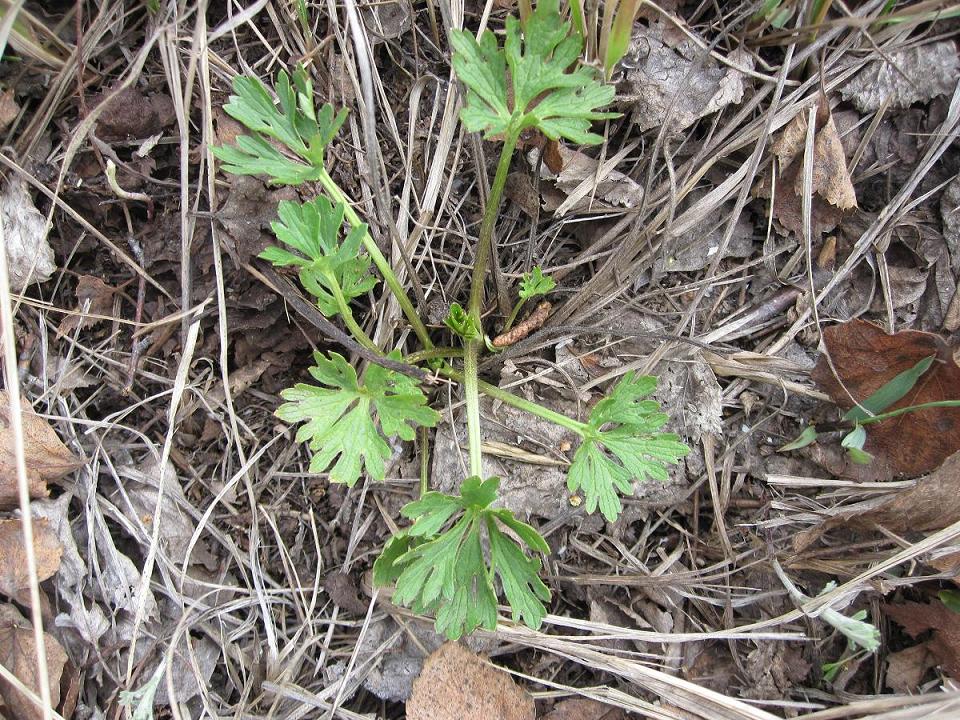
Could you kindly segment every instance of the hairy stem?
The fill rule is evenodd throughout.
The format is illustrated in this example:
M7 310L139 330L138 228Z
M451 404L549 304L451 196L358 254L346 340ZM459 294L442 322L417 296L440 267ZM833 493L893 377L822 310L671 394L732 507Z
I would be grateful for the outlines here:
M368 232L363 236L363 244L391 292L397 300L403 312L422 345L428 349L433 347L426 328L387 259ZM343 192L325 171L320 178L320 183L329 194L335 202L342 203L345 207L345 215L352 227L358 227L362 221Z
M428 360L443 358L460 358L464 356L464 352L463 348L446 347L441 346L415 352L405 356L404 361L409 364L415 365Z
M467 415L470 474L482 478L482 442L479 407L478 362L479 353L484 346L481 314L484 285L491 251L493 230L499 209L512 155L520 132L508 129L485 210L480 230L472 274L468 312L475 328L479 331L479 337L466 340L465 347L463 380Z
M468 438L470 475L482 478L482 454L481 447L482 441L479 404L478 367L478 352L475 340L468 340L464 360L464 374L462 380L464 387L464 391L467 413Z

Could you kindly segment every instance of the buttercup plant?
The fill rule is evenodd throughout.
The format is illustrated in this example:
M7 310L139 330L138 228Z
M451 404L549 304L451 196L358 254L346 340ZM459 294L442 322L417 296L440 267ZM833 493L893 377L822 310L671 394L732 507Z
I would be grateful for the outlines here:
M538 629L552 595L539 576L541 562L537 554L550 552L544 537L509 511L495 506L500 478L483 478L481 459L480 393L570 429L583 439L570 465L568 488L583 493L587 512L598 510L612 523L622 510L618 493L632 495L635 480L667 478L666 464L677 463L689 450L676 435L660 431L668 420L655 401L646 399L656 386L656 378L627 373L593 409L586 423L573 419L478 379L478 356L490 347L480 313L493 233L512 156L522 131L535 130L548 137L588 145L603 142L591 129L592 122L615 116L599 110L613 99L614 89L602 83L595 69L578 64L583 40L560 15L559 0L542 0L523 22L509 16L503 46L489 30L478 39L463 30L451 33L454 69L467 91L461 119L467 129L504 143L475 248L472 282L467 308L454 304L445 324L463 344L463 370L453 366L460 350L435 348L419 315L368 230L324 167L324 151L346 118L328 104L316 110L311 83L304 68L278 73L275 101L260 79L238 76L225 111L253 132L238 138L234 146L213 149L228 173L265 176L275 184L319 183L326 195L304 203L281 202L273 232L285 247L268 247L260 257L278 266L296 268L301 284L327 318L339 317L357 342L385 358L411 363L427 358L438 376L463 384L468 428L469 473L456 496L429 490L425 477L421 497L400 510L413 523L389 540L373 568L377 585L396 584L392 601L435 616L437 630L453 640L480 627L496 627L498 586L516 620ZM340 354L316 352L310 373L317 384L303 383L283 392L278 418L300 424L296 438L312 449L311 472L329 472L329 480L352 485L364 474L383 481L391 454L390 439L413 440L417 428L434 428L440 417L415 379L373 363L360 373ZM354 319L350 303L375 288L374 267L398 302L423 349L410 355L384 354ZM535 267L521 282L518 305L506 324L511 325L525 300L552 291L555 282Z

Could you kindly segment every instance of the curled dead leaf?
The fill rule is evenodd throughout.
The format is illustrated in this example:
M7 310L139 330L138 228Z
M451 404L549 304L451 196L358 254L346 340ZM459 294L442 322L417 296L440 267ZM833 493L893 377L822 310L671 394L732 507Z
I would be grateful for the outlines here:
M0 662L29 689L39 696L39 677L37 651L32 624L12 605L0 605ZM43 633L47 676L50 689L52 707L57 708L60 702L60 680L68 657L53 635ZM9 716L22 720L38 720L43 718L43 711L9 681L0 677L0 693Z
M821 103L816 116L812 164L812 225L815 236L830 231L841 221L844 212L857 207L856 193L847 167L846 156L835 120L824 98ZM770 177L761 182L754 191L761 197L773 197L773 215L785 229L798 234L802 231L803 157L808 125L808 112L804 110L795 116L772 145L770 150L779 160L779 171L774 188Z
M501 720L534 720L536 714L533 699L522 689L517 686L506 672L492 667L475 654L456 643L447 642L428 657L420 675L413 685L412 693L406 705L407 720L487 720L494 718Z
M79 467L82 463L62 442L53 429L46 421L29 410L26 405L22 417L24 440L24 454L27 471L30 497L39 498L48 496L47 483L64 477ZM18 505L17 472L13 438L10 422L9 397L6 391L0 390L0 509L8 509Z
M0 590L3 594L24 604L29 606L29 575L27 562L26 547L24 542L22 520L18 519L0 520ZM59 570L63 548L56 534L47 521L42 519L34 519L32 524L33 528L33 543L38 578L41 582L53 576Z
M84 275L79 278L75 294L78 301L78 307L74 313L63 318L58 328L58 335L68 335L80 328L96 325L111 314L113 303L113 298L118 289L108 286L102 279L92 276Z
M960 369L955 362L953 349L938 335L917 331L903 331L890 336L880 327L861 320L855 320L824 329L823 336L829 358L822 356L811 374L817 385L844 409L852 408L854 401L861 402L900 373L910 369L926 357L935 356L934 364L902 399L887 409L891 410L935 401L960 400ZM960 448L960 408L930 408L904 414L868 427L865 449L880 461L888 463L892 474L913 477L933 471Z

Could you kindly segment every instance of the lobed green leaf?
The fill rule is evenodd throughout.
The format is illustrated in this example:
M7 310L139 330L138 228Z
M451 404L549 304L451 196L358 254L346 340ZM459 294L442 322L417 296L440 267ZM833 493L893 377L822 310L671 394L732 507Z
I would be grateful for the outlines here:
M658 432L668 420L656 401L643 399L656 389L656 378L649 376L636 376L634 372L628 372L607 397L598 402L591 413L583 441L575 454L568 475L568 487L572 492L583 490L586 510L591 513L598 509L609 522L615 521L623 509L618 494L633 495L633 482L649 479L664 481L668 479L666 464L677 464L690 450L674 433Z
M535 529L515 518L507 509L492 509L500 479L470 477L462 483L460 496L429 492L403 508L400 513L415 521L412 526L389 542L374 566L374 580L379 585L396 582L393 601L421 612L434 612L437 630L453 640L480 627L494 630L497 620L497 598L494 581L497 577L515 618L534 628L539 627L546 612L544 605L550 598L550 591L539 578L540 560L526 554L524 546L535 552L548 552L548 545ZM489 561L484 555L484 538L489 549ZM505 530L512 532L520 542L513 539Z
M228 173L243 175L267 175L274 184L297 184L320 179L325 173L323 165L324 150L339 130L346 118L346 110L335 113L331 104L325 104L318 113L314 104L313 87L306 70L298 65L292 78L282 69L278 74L275 88L276 102L262 81L253 76L239 76L233 79L233 92L224 108L226 113L256 134L237 137L236 145L212 148L214 155L224 163L223 169ZM272 144L271 140L286 148L296 159L286 156Z
M299 384L280 393L286 402L277 409L276 416L288 423L303 423L297 434L298 442L307 442L314 453L310 467L311 472L321 473L330 468L330 479L334 482L342 482L352 486L364 471L377 480L383 480L391 450L386 437L397 437L407 440L413 439L415 425L434 427L439 419L439 414L427 405L427 399L417 385L408 377L376 365L371 365L367 372L365 384L360 384L355 369L340 355L331 351L328 358L317 352L310 373L321 385ZM399 354L390 354L396 360Z
M450 33L454 52L452 62L457 75L467 88L466 102L461 112L461 119L469 131L485 133L488 138L519 132L526 128L536 128L552 139L565 138L580 144L598 144L602 137L588 131L592 120L617 117L617 113L601 112L596 108L609 104L614 96L614 88L600 83L596 70L587 66L574 66L581 53L583 40L561 16L558 0L541 0L523 24L512 16L507 18L504 45L500 48L491 30L485 31L478 40L468 32L455 30Z

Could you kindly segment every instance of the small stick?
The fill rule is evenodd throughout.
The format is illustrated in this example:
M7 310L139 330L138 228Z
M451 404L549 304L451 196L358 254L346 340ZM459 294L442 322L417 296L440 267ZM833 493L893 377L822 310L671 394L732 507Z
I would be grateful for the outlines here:
M541 328L545 323L548 318L552 308L552 304L548 301L543 301L537 305L534 311L521 322L507 332L496 337L492 342L493 346L498 347L507 347L516 343L524 339L533 332Z

